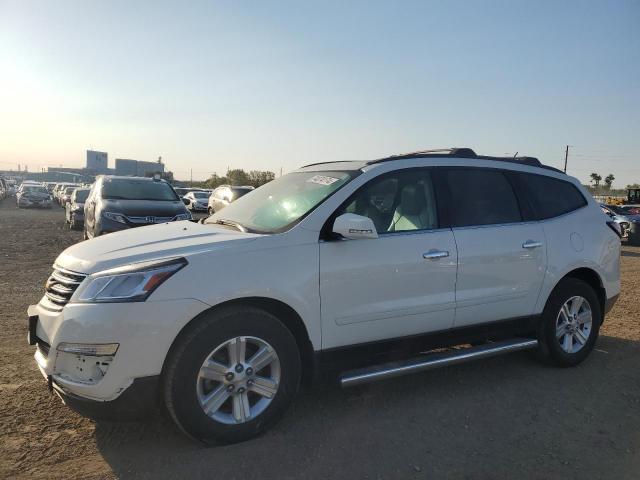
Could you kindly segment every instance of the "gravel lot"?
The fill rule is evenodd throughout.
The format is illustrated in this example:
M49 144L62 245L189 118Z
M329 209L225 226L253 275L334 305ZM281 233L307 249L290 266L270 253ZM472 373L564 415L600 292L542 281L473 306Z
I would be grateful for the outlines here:
M623 290L621 298L606 320L596 350L586 362L574 369L556 369L536 364L524 353L443 369L348 390L315 387L303 391L283 421L264 436L239 445L206 449L184 438L164 417L145 423L94 423L72 412L48 392L33 360L33 348L26 345L26 307L38 301L55 257L66 247L81 240L81 233L67 230L60 207L49 211L18 210L11 199L0 203L0 374L0 478L308 478L546 478L640 478L640 248L623 247Z

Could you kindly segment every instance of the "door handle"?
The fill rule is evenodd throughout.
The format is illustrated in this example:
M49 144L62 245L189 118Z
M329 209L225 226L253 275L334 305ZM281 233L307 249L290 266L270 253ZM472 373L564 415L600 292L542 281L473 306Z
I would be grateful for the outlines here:
M528 240L522 244L522 248L529 249L537 248L542 246L542 242L535 241L531 240Z
M449 251L431 250L423 254L423 259L433 260L441 258L444 258L449 256Z

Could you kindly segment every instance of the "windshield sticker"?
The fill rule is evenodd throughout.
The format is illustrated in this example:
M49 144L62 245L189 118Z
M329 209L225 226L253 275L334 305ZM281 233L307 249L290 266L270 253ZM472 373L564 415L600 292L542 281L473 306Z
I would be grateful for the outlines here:
M320 175L316 175L307 180L307 182L309 182L314 183L322 185L330 185L334 183L340 179L337 178Z

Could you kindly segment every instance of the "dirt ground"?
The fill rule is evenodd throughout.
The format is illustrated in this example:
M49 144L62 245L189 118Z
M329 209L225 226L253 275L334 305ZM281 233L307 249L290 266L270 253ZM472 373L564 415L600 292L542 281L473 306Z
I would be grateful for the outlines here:
M533 362L527 354L515 354L345 390L315 387L303 391L282 422L262 437L231 447L205 448L186 439L164 417L143 423L94 423L75 414L49 393L33 359L34 349L26 344L26 306L39 300L53 261L64 248L80 240L82 235L65 227L62 208L49 211L18 210L11 199L0 203L0 472L0 478L155 478L347 478L351 479L422 478L605 478L628 479L640 477L640 248L623 247L621 298L606 320L596 350L586 362L574 369L556 369Z

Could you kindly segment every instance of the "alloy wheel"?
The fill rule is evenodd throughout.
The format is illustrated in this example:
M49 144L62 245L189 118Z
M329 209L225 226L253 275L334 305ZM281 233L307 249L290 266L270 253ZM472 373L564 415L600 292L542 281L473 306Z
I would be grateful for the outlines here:
M206 358L199 371L196 383L197 397L202 410L212 419L224 424L240 424L253 420L267 408L277 394L280 382L280 362L276 351L265 341L257 337L243 336L229 339L214 349Z
M562 350L566 353L572 354L581 350L588 341L590 336L593 322L593 317L591 307L588 301L583 296L575 296L568 299L562 306L558 314L556 321L556 337Z

